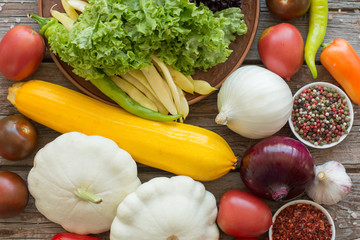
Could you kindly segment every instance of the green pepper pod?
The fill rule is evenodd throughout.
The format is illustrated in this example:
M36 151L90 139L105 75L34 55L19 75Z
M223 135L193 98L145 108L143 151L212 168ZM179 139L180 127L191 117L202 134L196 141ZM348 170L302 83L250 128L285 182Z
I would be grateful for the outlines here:
M182 114L172 115L166 115L152 110L142 106L132 99L120 88L107 76L105 74L103 79L92 79L89 81L101 91L127 111L133 114L146 119L158 121L172 121L182 117Z
M315 57L318 50L324 39L326 32L328 17L328 0L312 0L310 8L310 13L309 28L307 38L305 45L305 60L312 74L314 79L317 78L317 71L315 63Z
M98 72L98 74L93 74L100 77L94 78L89 78L88 80L103 93L115 102L124 109L129 112L137 116L147 119L157 121L173 121L182 117L182 114L172 115L168 115L160 113L144 107L132 99L120 88L107 76L99 69L92 68L94 69L89 69L89 72ZM60 27L57 25L61 25L56 19L52 18L45 18L38 16L34 14L31 14L30 17L37 21L41 29L40 32L47 40L52 32L51 28L55 28Z

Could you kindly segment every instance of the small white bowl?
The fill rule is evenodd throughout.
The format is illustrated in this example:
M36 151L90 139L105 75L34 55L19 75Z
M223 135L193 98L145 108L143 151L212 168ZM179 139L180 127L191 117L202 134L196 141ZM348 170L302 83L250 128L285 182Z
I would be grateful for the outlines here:
M328 219L329 223L331 226L332 233L331 240L335 240L335 237L336 235L334 222L331 216L327 210L319 204L315 202L307 200L295 200L290 202L289 202L284 205L276 211L272 219L273 223L275 223L276 218L281 211L287 207L291 205L294 205L299 203L312 205L323 212ZM269 230L269 240L272 240L272 233L273 225L272 225Z
M302 91L316 85L335 89L338 94L344 95L347 102L347 105L349 109L350 115L350 122L349 126L347 130L347 134L342 135L338 141L323 145L316 145L304 139L295 131L292 120L291 121L292 115L290 116L288 121L290 128L295 136L297 137L297 139L306 145L311 147L320 149L329 148L334 146L338 144L342 141L343 141L350 131L352 127L354 119L354 115L353 108L351 101L347 95L343 90L336 86L330 83L324 82L313 82L315 83L308 84L299 89L294 95L293 98L295 101L295 97L299 95Z

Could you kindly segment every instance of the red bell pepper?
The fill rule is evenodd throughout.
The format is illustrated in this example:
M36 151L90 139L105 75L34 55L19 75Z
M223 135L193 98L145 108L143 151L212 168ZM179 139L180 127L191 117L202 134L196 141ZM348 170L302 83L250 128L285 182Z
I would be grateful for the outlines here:
M53 236L51 240L102 240L100 239L95 237L83 235L73 234L75 233L69 233L65 232L67 233L59 233L54 236Z

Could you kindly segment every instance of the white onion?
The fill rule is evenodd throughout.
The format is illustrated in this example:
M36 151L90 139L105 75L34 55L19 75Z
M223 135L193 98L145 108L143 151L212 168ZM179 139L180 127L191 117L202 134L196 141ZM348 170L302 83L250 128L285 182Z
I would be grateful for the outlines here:
M221 88L218 95L218 102L217 102L219 113L215 119L216 123L226 125L233 131L245 137L255 139L264 138L272 135L281 129L286 123L291 114L292 110L293 102L291 90L285 81L278 75L262 67L250 65L241 67L235 71L226 79Z

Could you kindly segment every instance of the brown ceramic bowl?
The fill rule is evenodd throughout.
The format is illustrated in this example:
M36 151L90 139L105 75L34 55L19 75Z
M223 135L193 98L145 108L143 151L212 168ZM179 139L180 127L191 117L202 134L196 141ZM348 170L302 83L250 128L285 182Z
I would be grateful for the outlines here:
M231 43L230 47L233 51L226 62L217 65L206 72L200 71L196 71L192 78L199 79L208 81L214 87L219 88L228 76L242 64L251 47L254 40L259 20L260 8L260 0L242 0L242 11L245 16L245 20L248 27L248 32L244 35L237 37L235 41ZM74 74L71 67L56 56L50 52L50 54L53 60L62 73L81 91L88 95L106 103L117 106L114 102L102 93L88 81ZM61 0L38 0L39 11L39 15L43 17L50 17L50 11L51 7L57 4L56 10L64 12L61 6ZM203 95L196 95L187 94L186 97L190 105L206 97Z

